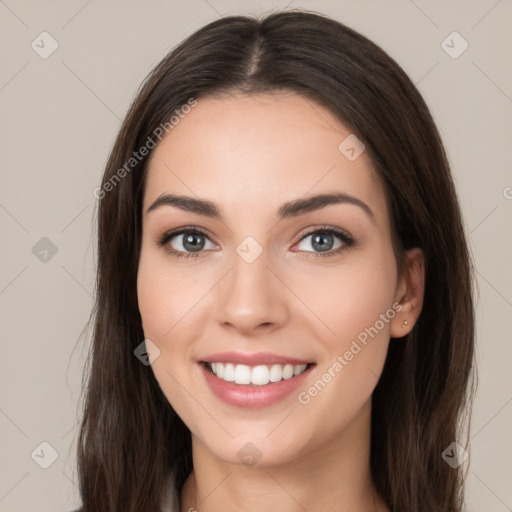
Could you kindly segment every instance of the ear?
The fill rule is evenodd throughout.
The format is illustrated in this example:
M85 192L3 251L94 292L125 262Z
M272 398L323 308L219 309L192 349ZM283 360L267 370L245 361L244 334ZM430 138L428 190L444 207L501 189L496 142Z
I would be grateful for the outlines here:
M397 292L395 296L395 302L398 302L402 308L390 322L390 336L394 338L399 338L404 336L410 332L414 326L421 312L423 306L425 273L425 264L423 251L419 248L414 248L406 251L406 269L397 286Z

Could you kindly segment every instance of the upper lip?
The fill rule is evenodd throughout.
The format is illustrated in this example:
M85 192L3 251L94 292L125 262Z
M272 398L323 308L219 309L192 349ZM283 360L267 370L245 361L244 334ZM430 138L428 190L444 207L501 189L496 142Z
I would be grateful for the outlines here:
M205 362L216 362L238 364L242 364L250 366L264 365L281 364L285 365L287 364L298 365L312 363L310 361L267 352L251 353L229 352L216 353L205 357L201 360Z

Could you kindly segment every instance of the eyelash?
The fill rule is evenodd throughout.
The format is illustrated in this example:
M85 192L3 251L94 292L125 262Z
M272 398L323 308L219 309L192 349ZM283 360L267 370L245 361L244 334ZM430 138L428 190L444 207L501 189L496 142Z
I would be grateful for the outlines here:
M310 235L321 233L334 234L345 244L335 250L327 252L319 252L305 251L308 257L316 258L321 257L329 257L338 254L354 244L354 240L349 233L333 226L325 225L316 228L304 234L297 243L299 243ZM176 258L193 258L201 256L204 251L199 251L195 253L186 252L170 249L167 243L174 237L184 233L191 234L198 234L209 238L206 233L194 226L186 226L164 233L157 241L157 246L165 246L165 250L172 256Z

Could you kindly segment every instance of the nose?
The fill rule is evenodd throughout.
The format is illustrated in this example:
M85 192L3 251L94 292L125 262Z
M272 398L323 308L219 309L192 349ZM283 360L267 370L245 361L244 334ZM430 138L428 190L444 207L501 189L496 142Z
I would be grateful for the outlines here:
M249 263L235 253L232 269L224 279L219 283L216 314L218 323L225 327L230 327L247 336L258 334L264 331L268 333L285 324L289 315L289 310L286 303L286 287L281 280L276 277L276 269L270 269L267 255L265 251L254 261Z

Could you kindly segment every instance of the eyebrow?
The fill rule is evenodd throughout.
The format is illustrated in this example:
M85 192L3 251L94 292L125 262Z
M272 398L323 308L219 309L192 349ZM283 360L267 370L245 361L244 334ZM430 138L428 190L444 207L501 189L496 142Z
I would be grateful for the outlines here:
M325 193L290 201L283 204L278 211L278 221L297 216L320 209L333 204L350 204L360 207L367 215L374 224L375 222L375 215L368 205L361 200L351 195L341 192L333 192L331 193ZM222 220L221 208L214 202L189 196L170 194L162 194L157 198L147 210L147 214L163 206L173 206L182 210Z

